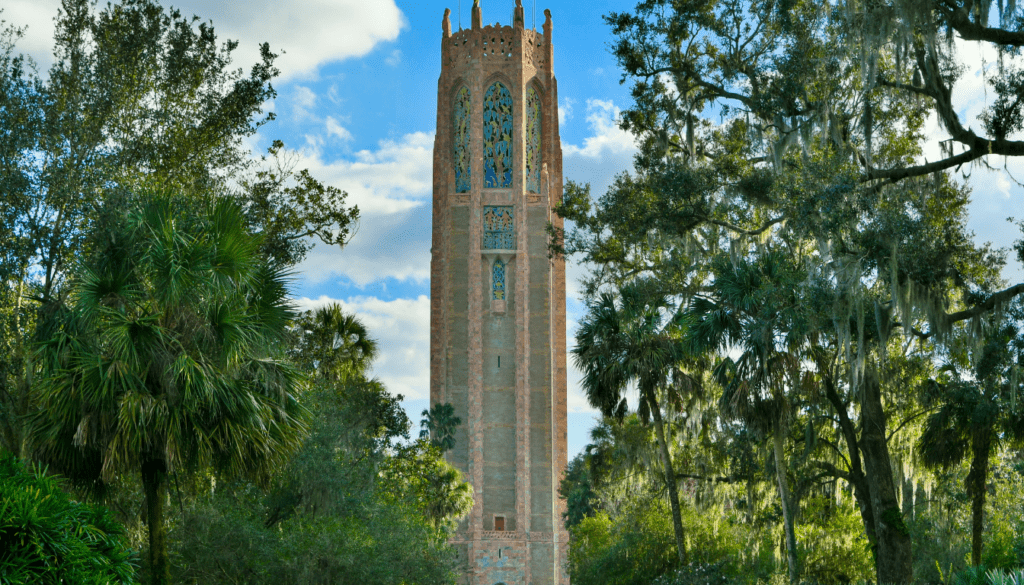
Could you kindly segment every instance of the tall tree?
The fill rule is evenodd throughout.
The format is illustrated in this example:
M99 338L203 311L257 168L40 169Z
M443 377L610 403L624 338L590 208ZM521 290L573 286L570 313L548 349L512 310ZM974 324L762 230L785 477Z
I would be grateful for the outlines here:
M662 466L663 478L668 491L679 558L681 565L688 564L685 533L681 513L678 486L665 429L663 409L681 405L681 394L697 389L699 382L681 370L685 358L679 333L668 312L670 308L665 299L640 285L622 287L617 295L603 292L598 301L590 305L577 333L577 345L572 351L576 364L583 372L582 386L591 405L601 410L604 415L622 417L629 407L625 395L630 384L636 383L639 393L636 411L644 423L653 420Z
M712 292L695 296L684 314L688 323L687 336L696 354L739 349L739 357L724 356L714 371L724 390L719 402L722 413L743 420L751 429L772 437L778 492L783 514L789 578L791 583L797 583L800 575L795 526L796 509L787 476L788 470L785 449L792 397L800 373L799 358L806 345L807 319L802 315L799 288L806 277L799 260L777 251L766 251L760 257L732 259L722 254L712 261L715 286Z
M278 72L274 64L276 56L265 43L260 48L260 59L246 72L232 65L232 56L238 42L219 40L211 23L164 8L155 0L130 0L97 8L90 0L62 0L56 17L52 68L42 76L16 50L19 33L11 27L0 31L0 261L0 293L6 309L0 322L5 343L12 347L0 365L0 438L3 449L19 452L26 446L23 419L34 410L31 388L39 366L26 349L33 341L38 315L52 302L62 302L62 288L78 256L105 244L92 240L117 227L119 208L131 204L136 193L156 185L173 189L200 204L234 190L251 229L264 234L261 251L284 265L300 260L315 238L332 245L344 245L359 211L345 207L345 193L320 183L307 172L280 166L243 176L256 163L242 140L275 117L262 109L276 94L271 82ZM273 144L272 154L281 150L280 142Z
M239 208L225 199L192 216L180 215L181 200L154 192L146 203L126 212L119 231L108 234L107 244L84 259L70 284L69 301L48 317L40 358L44 371L39 390L40 411L31 419L38 455L79 482L98 486L122 473L140 473L145 493L149 539L149 572L155 585L169 583L170 573L164 518L169 474L214 468L231 475L265 478L300 444L305 428L302 409L294 397L303 379L283 358L286 327L292 317L286 295L285 274L270 266L257 254L259 240L246 231Z
M970 341L961 356L971 363L967 376L962 375L955 361L944 368L947 373L944 380L930 380L926 387L926 399L939 407L927 420L919 441L921 457L927 466L948 468L970 459L970 470L965 481L966 492L971 499L972 522L971 564L976 567L982 563L984 511L988 485L990 461L1003 444L1024 444L1024 405L1018 404L1017 396L1021 382L1016 371L1024 361L1024 344L1016 327L1007 320L999 325L984 343L976 344ZM1022 314L1019 305L1015 312L1019 318Z
M291 353L296 362L322 380L328 382L338 382L358 377L364 374L372 361L376 358L378 350L377 342L371 338L365 325L352 314L346 313L340 304L333 303L305 313L296 320L295 331L297 338Z
M434 405L428 410L424 410L422 414L420 439L429 439L432 444L443 452L451 450L455 445L455 433L458 426L463 421L454 415L454 406L450 403L439 403Z

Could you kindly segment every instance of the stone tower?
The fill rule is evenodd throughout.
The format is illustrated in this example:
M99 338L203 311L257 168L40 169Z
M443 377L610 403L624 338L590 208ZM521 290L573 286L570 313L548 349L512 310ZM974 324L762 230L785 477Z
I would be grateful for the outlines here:
M562 197L562 157L558 128L556 81L552 70L552 20L546 9L542 32L525 28L521 0L516 1L512 26L483 25L480 3L474 1L471 29L452 33L448 9L444 14L433 174L433 228L431 278L431 403L451 402L461 420L454 449L446 456L473 484L475 505L455 538L467 585L567 585L565 565L568 538L561 519L564 508L556 490L566 464L566 402L565 273L563 260L549 258L547 225L562 226L552 208Z

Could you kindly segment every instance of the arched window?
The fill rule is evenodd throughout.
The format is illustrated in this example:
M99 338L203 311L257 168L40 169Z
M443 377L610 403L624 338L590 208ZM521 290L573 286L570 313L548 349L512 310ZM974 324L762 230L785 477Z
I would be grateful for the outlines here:
M492 296L493 300L505 300L505 271L506 265L500 258L494 262L492 269Z
M540 193L540 174L542 161L541 148L541 112L541 102L539 93L532 87L527 90L526 99L525 158L525 174L526 190L536 193Z
M463 86L456 95L454 102L454 115L453 119L454 125L453 139L454 151L453 155L456 193L470 192L471 176L470 155L471 151L470 142L470 114L471 108L470 93L468 89Z
M512 167L513 153L512 148L513 104L510 91L501 82L496 82L487 91L484 97L483 117L484 165L484 186L488 188L505 188L512 186Z

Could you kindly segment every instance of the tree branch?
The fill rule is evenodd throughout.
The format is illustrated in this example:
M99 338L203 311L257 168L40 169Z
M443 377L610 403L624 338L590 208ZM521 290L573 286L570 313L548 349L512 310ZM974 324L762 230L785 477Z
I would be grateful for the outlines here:
M783 216L772 220L761 227L754 230L746 230L728 222L721 220L707 219L708 223L722 227L743 235L759 235L771 227L786 220L786 216Z
M702 481L706 481L720 483L738 483L750 480L753 477L747 476L729 476L725 477L715 476L703 476L691 474L677 473L675 475L677 481L681 479L694 479Z
M984 41L999 45L1018 46L1024 46L1024 31L1010 31L1000 28L990 28L971 21L968 12L954 3L947 0L940 0L936 3L939 12L943 14L948 24L959 33L962 39L970 41Z
M995 293L983 302L971 308L960 311L947 315L951 323L957 322L978 316L995 308L996 306L1010 301L1018 295L1024 294L1024 282Z
M830 476L842 479L850 483L850 474L839 469L834 465L830 463L822 461L814 461L812 464L820 468Z

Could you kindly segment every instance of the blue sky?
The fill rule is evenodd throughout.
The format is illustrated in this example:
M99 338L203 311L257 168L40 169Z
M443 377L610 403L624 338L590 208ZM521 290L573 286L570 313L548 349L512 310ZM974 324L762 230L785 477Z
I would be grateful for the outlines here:
M363 216L354 239L343 251L318 246L299 268L294 295L304 309L335 299L360 316L380 342L382 353L373 370L393 392L403 394L411 419L417 423L428 402L429 291L431 167L440 58L441 20L445 8L451 8L453 30L459 27L459 0L313 0L285 3L274 0L184 0L173 5L213 22L220 38L240 40L235 63L246 68L256 61L258 43L267 41L280 56L281 78L274 83L279 96L265 106L278 116L250 142L255 151L265 150L274 139L282 139L296 168L309 168L316 177L349 193L349 202L359 205ZM630 168L635 147L631 137L616 127L616 113L629 103L628 88L619 84L620 73L608 49L611 33L600 17L612 11L629 11L635 0L579 0L538 3L536 9L538 28L545 8L552 10L554 27L554 66L558 82L565 179L589 183L601 194L616 174ZM971 226L981 240L1008 247L1019 234L1004 221L1008 216L1024 217L1024 191L1003 172L975 168L969 180L974 189ZM44 70L49 65L53 23L60 0L4 0L2 19L29 29L18 48L34 57ZM985 54L977 43L959 43L968 71L953 93L968 121L975 119L988 98L981 69L996 64L995 53ZM595 414L579 391L576 372L570 372L569 456L584 448ZM482 0L484 23L509 24L514 0ZM569 345L582 308L575 293L580 267L569 265ZM469 28L471 0L461 0L461 26ZM1005 275L1016 283L1024 279L1024 270L1013 264ZM1008 170L1019 180L1024 180L1024 163L1012 161ZM524 0L527 26L533 26L533 0ZM928 159L938 158L938 143L926 148ZM931 133L942 135L933 120ZM989 162L1001 168L1003 160Z

